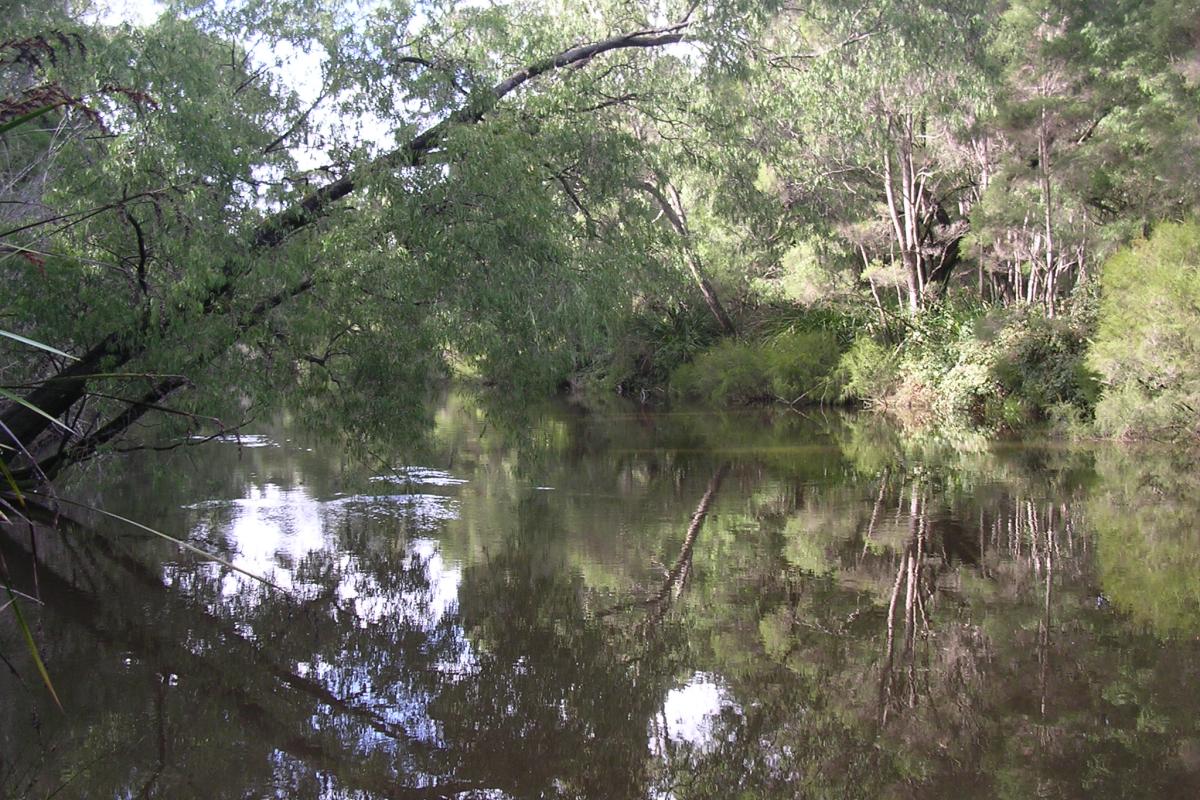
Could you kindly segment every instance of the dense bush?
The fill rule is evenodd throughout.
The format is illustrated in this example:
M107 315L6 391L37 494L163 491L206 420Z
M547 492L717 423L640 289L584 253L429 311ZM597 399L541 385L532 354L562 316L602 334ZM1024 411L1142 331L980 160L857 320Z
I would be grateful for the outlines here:
M985 401L996 395L996 386L990 373L991 359L987 344L975 335L974 324L980 312L974 307L961 307L948 304L929 311L913 321L899 347L889 347L863 333L841 359L840 372L844 376L845 397L913 416L977 416Z
M1034 408L1042 410L1064 403L1086 408L1094 404L1098 388L1095 375L1085 366L1090 320L1087 316L1048 318L1040 314L1026 313L1015 315L1000 330L995 341L996 352L992 372L1006 394L1022 397Z
M702 399L719 404L780 400L791 403L824 401L836 398L838 393L833 378L840 354L836 335L822 331L791 331L760 341L724 340L674 371L671 380L672 389L681 396Z
M753 338L770 339L786 334L800 332L819 332L832 335L844 346L849 346L862 329L870 325L875 317L872 309L864 303L848 302L839 304L827 303L810 306L791 306L775 304L761 305L744 316L744 332Z
M894 393L900 381L899 356L896 348L882 344L869 334L863 334L856 338L852 345L842 357L839 365L843 386L843 399L858 399L869 405L883 405Z
M669 383L673 394L721 405L769 401L800 402L857 401L901 415L910 423L933 421L1012 429L1043 420L1059 433L1079 433L1089 422L1098 392L1097 376L1085 363L1095 315L1087 295L1067 303L1068 313L1052 318L1029 306L1003 308L949 299L906 321L898 343L885 342L872 333L872 321L825 306L807 309L768 307L742 316L747 338L720 340L707 317L687 312L644 316L634 321L608 365L610 384L625 390L655 389ZM1144 406L1144 398L1125 391L1111 395L1110 408L1125 402Z
M1120 437L1193 438L1200 432L1197 413L1200 408L1200 223L1161 224L1149 239L1141 240L1112 257L1104 266L1102 276L1103 293L1095 339L1088 362L1100 374L1104 390L1096 409L1096 426L1101 434Z
M604 394L615 393L636 396L644 396L665 386L674 370L697 355L719 338L719 330L707 308L675 306L671 307L649 307L629 317L613 339L609 351L591 361L579 374L579 382L590 390Z
M1084 418L1095 399L1096 381L1084 364L1089 318L1086 314L1054 320L1030 309L1001 309L947 305L918 317L899 347L886 346L865 334L860 336L840 360L846 398L889 409L916 419L931 417L983 424L990 427L1015 427L1035 419L1050 419L1063 428Z
M977 308L946 305L929 311L917 322L917 331L906 340L901 370L905 377L905 383L915 383L927 391L916 396L926 398L931 407L927 410L942 418L982 421L986 406L999 395L999 386L992 374L994 352L990 342L980 336L977 326L981 311Z
M682 365L673 372L670 381L672 390L680 396L707 400L718 404L751 402L770 398L770 380L765 364L761 347L747 342L730 339L721 342L698 356L693 362Z
M763 356L773 395L790 403L805 401L813 402L839 399L839 393L834 376L841 354L837 338L832 332L821 330L801 330L783 333L773 338L764 349Z

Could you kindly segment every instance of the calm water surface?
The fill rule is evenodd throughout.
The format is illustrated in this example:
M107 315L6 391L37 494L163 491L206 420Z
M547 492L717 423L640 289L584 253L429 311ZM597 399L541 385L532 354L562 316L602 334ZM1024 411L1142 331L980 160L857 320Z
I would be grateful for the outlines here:
M144 457L79 476L66 493L188 538L278 586L270 589L223 565L202 562L125 524L93 516L59 533L24 529L0 529L4 558L17 586L46 600L44 609L25 603L66 712L48 700L10 619L0 621L0 797L11 798L394 798L1195 797L1200 787L1200 478L1184 455L1149 451L906 437L872 419L790 414L596 413L553 407L537 414L519 442L500 435L470 401L452 397L438 414L431 447L395 464L306 437L283 421L243 440Z

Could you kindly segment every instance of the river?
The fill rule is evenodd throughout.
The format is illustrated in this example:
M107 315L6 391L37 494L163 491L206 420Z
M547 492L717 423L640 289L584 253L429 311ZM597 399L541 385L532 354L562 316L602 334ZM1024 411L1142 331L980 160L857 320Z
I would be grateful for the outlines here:
M968 434L911 435L868 416L762 411L721 414L624 408L589 414L561 403L535 410L515 436L465 396L451 395L437 412L429 441L402 460L307 434L283 417L243 437L91 466L61 493L178 536L227 562L205 561L118 519L63 506L80 524L0 529L4 559L17 587L46 603L23 602L64 710L54 707L7 612L0 626L0 798L397 798L1194 797L1200 790L1200 477L1186 453L1102 445L992 441Z

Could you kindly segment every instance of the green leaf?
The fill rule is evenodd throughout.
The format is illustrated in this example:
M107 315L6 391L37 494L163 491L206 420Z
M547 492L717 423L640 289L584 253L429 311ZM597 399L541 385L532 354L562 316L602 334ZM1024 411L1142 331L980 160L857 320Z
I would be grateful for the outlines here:
M56 348L5 330L0 329L0 336L5 337L42 350L73 360L78 360L77 358Z
M0 389L0 397L9 400L30 410L41 416L65 431L74 434L74 430L56 418L48 414L39 408L20 397L4 389Z
M17 501L24 505L24 497L11 471L3 460L0 460L0 475L3 475L5 481L11 489Z
M21 125L33 120L46 114L58 107L62 103L52 103L17 117L0 125L0 134L3 134Z
M18 626L21 630L34 663L53 700L60 710L64 710L62 704L55 690L47 669L39 654L30 628L26 621L18 603L16 595L6 579L3 584L9 597L9 602L5 607L12 606Z

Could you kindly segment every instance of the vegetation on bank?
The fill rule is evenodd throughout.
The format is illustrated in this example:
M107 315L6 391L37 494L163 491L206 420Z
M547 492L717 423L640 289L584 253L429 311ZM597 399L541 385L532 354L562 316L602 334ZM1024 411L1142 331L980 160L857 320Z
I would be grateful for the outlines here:
M1096 327L1092 303L1078 302L1068 315L1051 318L1038 310L949 302L904 321L898 330L870 325L830 327L835 310L788 312L785 331L747 337L716 339L688 350L661 327L664 340L639 342L640 348L656 356L639 360L623 356L620 362L646 368L623 373L615 386L599 381L585 384L587 392L615 390L647 402L662 399L696 400L717 405L773 403L792 405L856 405L887 413L909 424L947 422L996 429L1017 429L1028 424L1049 422L1062 434L1087 434L1100 390L1100 376L1089 364L1089 342ZM771 328L769 319L758 326Z
M1192 438L1195 434L1194 311L1200 132L1200 8L1173 0L966 0L960 3L839 0L559 4L396 3L171 1L147 25L113 24L101 4L23 4L10 10L0 40L0 330L55 347L57 354L0 337L0 462L14 484L37 483L106 451L173 446L241 425L257 411L300 396L315 417L340 420L363 441L421 415L425 389L459 365L515 398L571 381L648 400L676 394L718 402L855 402L925 416L1016 427L1041 418L1118 437Z
M1046 422L1060 434L1182 441L1195 440L1200 425L1200 222L1159 224L1151 236L1134 241L1103 263L1099 286L1084 286L1063 305L1057 317L1024 305L984 304L950 298L899 325L860 323L851 339L844 333L851 325L834 326L828 306L810 315L824 326L807 333L716 343L675 368L668 385L678 395L725 403L768 400L794 403L852 402L891 413L907 422L964 422L988 428L1019 429L1031 423ZM845 312L840 322L852 323L853 312Z
M1101 305L1095 342L1089 354L1089 363L1101 376L1106 389L1096 408L1097 428L1103 435L1194 440L1200 432L1200 224L1194 221L1186 224L1165 224L1158 227L1149 239L1138 241L1105 264Z

